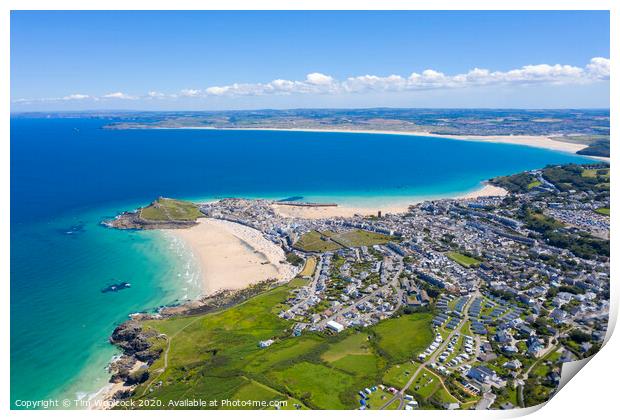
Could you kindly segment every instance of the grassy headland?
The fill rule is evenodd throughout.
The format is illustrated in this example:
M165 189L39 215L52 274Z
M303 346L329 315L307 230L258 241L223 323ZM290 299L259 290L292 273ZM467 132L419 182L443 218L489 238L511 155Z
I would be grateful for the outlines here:
M191 202L161 197L147 206L132 212L124 212L111 221L104 222L107 226L123 229L169 229L190 227L196 224L197 219L204 216L200 211L197 205Z

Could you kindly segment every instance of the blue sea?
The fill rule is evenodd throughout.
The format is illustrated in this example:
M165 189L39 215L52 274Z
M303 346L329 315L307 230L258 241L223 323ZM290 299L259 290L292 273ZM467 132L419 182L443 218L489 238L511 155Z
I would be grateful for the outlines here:
M101 127L116 121L96 118L36 118L14 117L11 121L11 399L14 408L16 400L84 397L104 386L108 378L105 366L118 351L107 342L111 331L131 313L182 301L200 294L197 267L189 251L163 232L132 232L112 230L99 225L103 219L148 203L159 196L195 199L209 199L234 196L281 199L295 196L310 201L333 201L362 207L396 200L441 197L474 190L487 178L542 167L551 163L587 162L585 157L520 146L406 136L371 134L217 130L108 130ZM115 293L100 293L106 285L123 281L132 283L132 288Z

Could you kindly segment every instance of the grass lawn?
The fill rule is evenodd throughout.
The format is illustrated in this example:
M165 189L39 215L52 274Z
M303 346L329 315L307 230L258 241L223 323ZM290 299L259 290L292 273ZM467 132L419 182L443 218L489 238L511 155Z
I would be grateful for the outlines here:
M317 259L314 257L309 257L306 261L306 262L302 270L299 274L301 276L311 276L313 275L317 265Z
M305 234L295 243L294 247L303 251L310 252L323 252L336 250L345 247L352 247L371 246L379 244L384 244L396 238L377 233L361 230L351 230L338 233L327 231L322 232L312 231Z
M325 232L332 238L343 245L349 247L371 246L386 243L396 238L387 235L363 230L352 230L336 234L329 232Z
M367 401L367 407L370 409L379 409L388 401L394 396L390 393L379 389L376 391L371 393Z
M373 378L377 377L381 368L385 365L385 361L375 354L368 341L368 335L363 333L357 333L347 337L343 340L329 345L328 350L321 355L321 359L332 366L355 375L369 378Z
M610 216L610 208L606 207L602 207L597 209L596 208L595 212L603 215Z
M342 248L339 244L329 240L326 236L316 231L311 231L306 233L294 244L294 248L307 252L322 252L333 251Z
M267 386L252 380L251 379L248 383L240 387L234 395L232 400L243 400L262 401L266 402L273 401L284 401L288 399L288 397L272 389ZM252 409L252 407L223 407L230 409Z
M168 221L172 220L183 221L191 221L203 216L203 214L199 211L198 206L191 202L172 199L161 197L148 206L141 209L140 212L140 217L145 220L154 221Z
M595 178L597 170L595 169L584 169L582 173L581 174L582 177L589 178Z
M310 352L318 348L323 344L320 338L311 335L307 335L298 338L297 340L283 340L278 342L267 348L253 354L251 358L245 366L245 370L252 373L258 373L268 371L279 366L284 366L299 356Z
M368 355L372 353L368 342L367 335L362 333L359 333L348 336L343 340L330 345L328 350L321 355L321 359L327 362L334 362L348 355Z
M301 287L307 285L309 281L300 277L295 277L288 283L290 287L295 288Z
M379 358L373 354L367 355L349 355L331 363L330 365L339 369L357 376L361 376L369 378L373 378L378 375L382 364Z
M444 386L440 385L439 389L433 394L433 398L438 400L443 403L458 403L459 401L454 397L446 390Z
M527 185L527 189L531 189L537 187L541 185L541 182L538 180L534 180Z
M442 387L438 377L433 373L427 369L423 369L418 375L413 382L409 388L407 392L408 393L414 394L420 398L426 400L430 398L437 391Z
M446 256L461 265L467 268L478 266L482 262L474 258L452 251L446 253Z
M377 345L392 363L404 362L413 359L429 345L433 341L434 335L431 326L432 314L428 313L416 313L386 320L376 325L373 329L376 333L378 338Z
M267 375L276 380L287 388L295 395L301 395L302 400L310 402L317 407L324 407L332 409L339 409L352 408L349 404L342 403L345 397L354 398L357 388L354 379L350 376L338 370L329 368L323 365L306 362L301 362L282 371L271 372Z
M385 408L387 410L397 410L399 406L400 402L399 400L394 400L390 405Z
M596 178L597 176L601 176L602 178L607 180L610 178L610 174L609 169L602 169L598 168L600 169L584 169L582 173L581 174L582 177L589 178Z
M419 365L419 364L411 362L407 362L402 364L392 366L383 376L383 384L390 386L394 386L395 388L402 389L406 384L411 377L415 372Z

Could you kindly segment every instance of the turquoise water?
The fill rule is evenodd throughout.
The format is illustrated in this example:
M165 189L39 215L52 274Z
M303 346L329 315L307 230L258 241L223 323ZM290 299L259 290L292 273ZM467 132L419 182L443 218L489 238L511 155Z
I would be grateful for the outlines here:
M95 210L14 227L11 236L11 371L12 399L75 398L96 390L105 385L109 376L104 368L117 351L106 339L116 325L126 319L128 314L193 297L199 293L199 279L192 260L185 258L183 244L165 239L160 232L124 232L105 228L99 225L101 219L114 213ZM131 288L115 293L100 293L101 288L121 281L131 282Z
M104 368L116 350L106 342L114 327L130 314L198 295L197 268L182 244L174 242L164 233L115 231L98 225L102 219L146 203L159 195L186 198L214 198L230 196L281 198L299 195L310 201L327 200L356 205L373 205L379 200L397 201L405 198L435 197L473 190L488 178L557 163L588 161L583 157L527 147L391 135L250 131L174 130L104 130L100 127L112 121L101 119L52 119L12 118L11 131L11 400L80 397L103 386L108 378ZM100 289L113 282L132 282L132 287L117 293L100 293Z

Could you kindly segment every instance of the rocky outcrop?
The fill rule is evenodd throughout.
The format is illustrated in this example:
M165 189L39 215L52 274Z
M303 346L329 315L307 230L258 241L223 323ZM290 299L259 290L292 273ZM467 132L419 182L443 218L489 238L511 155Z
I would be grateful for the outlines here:
M156 331L143 330L140 324L135 321L127 321L116 328L110 338L111 343L121 348L126 356L130 356L142 362L151 363L158 358L162 350L159 348L154 348L150 339L157 335Z
M112 362L108 366L108 370L111 375L109 382L114 383L124 383L135 366L138 360L134 357L129 355L124 354Z

